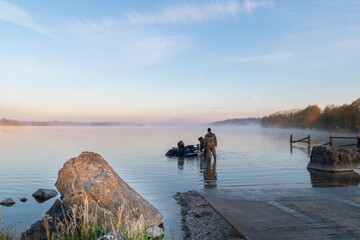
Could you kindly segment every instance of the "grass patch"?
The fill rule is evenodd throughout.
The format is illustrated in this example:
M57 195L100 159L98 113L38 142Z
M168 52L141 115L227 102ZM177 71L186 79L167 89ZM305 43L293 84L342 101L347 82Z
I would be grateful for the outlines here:
M102 224L97 221L97 216L89 213L89 205L86 197L82 207L75 207L66 213L63 209L65 217L62 221L59 219L54 219L43 213L43 218L46 235L47 240L95 240L109 232L119 232L125 239L132 240L163 240L163 236L156 238L150 238L146 231L139 231L139 229L144 229L144 224L141 217L137 222L133 222L129 225L126 216L126 210L122 208L119 216L123 216L123 219L118 220L117 223L110 222L110 224ZM9 226L5 227L1 221L1 213L0 216L0 240L19 240L17 239L25 240L30 237L25 235L21 237L16 235ZM172 231L170 240L176 238ZM55 223L50 223L50 221L54 221Z
M13 233L11 227L7 226L5 227L3 223L1 217L2 219L1 212L0 214L0 239L3 240L10 240L15 239L15 233Z
M246 236L238 231L236 228L232 227L232 229L230 231L230 235L231 237L240 239L247 240Z

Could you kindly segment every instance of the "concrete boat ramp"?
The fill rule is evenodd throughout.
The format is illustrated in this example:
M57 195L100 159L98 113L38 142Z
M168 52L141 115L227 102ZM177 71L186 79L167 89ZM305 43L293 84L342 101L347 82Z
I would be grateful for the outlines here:
M248 239L348 239L360 239L360 188L356 187L333 187L331 188L303 188L281 189L222 189L198 190L199 194L219 213L234 227Z

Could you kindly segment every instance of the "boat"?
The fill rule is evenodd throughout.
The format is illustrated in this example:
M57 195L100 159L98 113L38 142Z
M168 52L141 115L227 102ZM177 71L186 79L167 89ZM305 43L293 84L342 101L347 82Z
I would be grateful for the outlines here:
M177 145L178 145L178 147L174 147L168 150L165 156L172 157L192 157L197 156L203 153L204 152L200 151L200 146L199 144L193 145L189 145L185 146L183 142L184 141L179 141Z

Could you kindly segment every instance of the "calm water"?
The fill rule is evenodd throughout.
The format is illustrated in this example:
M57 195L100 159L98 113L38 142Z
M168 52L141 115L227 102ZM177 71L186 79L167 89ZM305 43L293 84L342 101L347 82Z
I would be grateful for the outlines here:
M218 161L205 161L201 158L181 159L164 157L166 151L181 139L187 144L196 144L198 137L205 134L206 126L197 127L0 127L0 201L10 197L17 201L13 207L0 206L0 213L5 224L10 224L20 232L28 225L40 219L53 203L55 198L39 205L31 196L38 188L54 188L58 171L66 160L79 155L82 151L93 151L102 155L120 176L124 180L158 209L164 215L165 232L169 236L171 230L175 232L176 238L182 239L180 208L173 198L174 193L197 189L242 187L247 188L268 188L321 187L359 185L360 179L358 172L338 176L307 172L306 166L309 161L307 144L296 144L291 153L289 145L289 135L294 133L294 140L311 134L314 144L321 144L327 142L329 133L288 129L284 130L266 129L255 126L249 127L213 127L213 131L218 135ZM24 204L17 200L22 197L27 197L28 201Z

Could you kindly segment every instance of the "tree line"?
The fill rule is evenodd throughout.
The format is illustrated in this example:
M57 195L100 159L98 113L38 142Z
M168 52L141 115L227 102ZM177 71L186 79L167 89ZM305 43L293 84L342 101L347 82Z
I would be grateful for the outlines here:
M276 113L269 116L265 117L261 120L261 125L265 127L304 128L309 128L327 130L334 130L360 132L360 98L349 104L345 104L340 106L332 105L328 105L322 110L316 105L310 105L304 109L296 112L288 113Z

